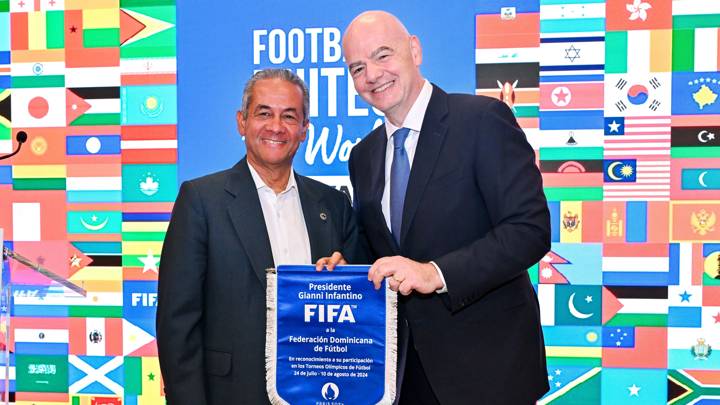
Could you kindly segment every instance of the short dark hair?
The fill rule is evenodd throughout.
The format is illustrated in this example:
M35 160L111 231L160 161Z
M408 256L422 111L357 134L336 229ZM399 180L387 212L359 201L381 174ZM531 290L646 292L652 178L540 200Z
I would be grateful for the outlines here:
M251 97L254 86L258 81L268 79L281 79L297 86L302 90L303 104L303 114L304 122L308 122L309 110L309 92L303 80L293 72L287 69L270 68L268 69L264 69L256 72L245 85L242 98L242 115L246 120L248 116L248 109L251 103Z

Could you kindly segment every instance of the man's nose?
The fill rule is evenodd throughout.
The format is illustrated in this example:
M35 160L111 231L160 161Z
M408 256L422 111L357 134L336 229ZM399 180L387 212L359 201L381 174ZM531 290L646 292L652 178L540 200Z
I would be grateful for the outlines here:
M267 124L267 129L268 129L274 132L279 132L283 129L281 116L277 115L277 116L272 117Z
M378 80L383 74L383 70L379 67L372 63L368 63L366 66L366 75L367 81L372 83Z

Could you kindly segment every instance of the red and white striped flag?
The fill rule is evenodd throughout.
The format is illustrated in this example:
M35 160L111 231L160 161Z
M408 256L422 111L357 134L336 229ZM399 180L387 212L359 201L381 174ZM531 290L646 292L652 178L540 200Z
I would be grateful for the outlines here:
M656 201L668 201L670 194L670 158L671 136L671 117L625 117L625 124L624 135L606 135L604 142L604 156L605 160L626 159L636 159L636 182L604 183L604 201L626 201L633 200Z

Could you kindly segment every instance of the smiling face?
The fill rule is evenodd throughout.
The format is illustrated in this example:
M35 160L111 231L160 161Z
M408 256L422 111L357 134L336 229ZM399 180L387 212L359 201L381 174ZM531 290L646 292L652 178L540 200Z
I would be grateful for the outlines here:
M238 130L245 138L248 161L258 170L289 170L292 165L292 160L299 146L305 139L309 122L305 121L303 115L303 94L300 87L285 80L275 78L258 80L253 87L249 104L245 116L243 111L237 113Z
M349 25L345 33L343 44L344 55L357 92L367 102L384 113L393 124L400 126L420 92L424 82L419 67L422 61L422 51L417 37L409 35L404 27L394 16L384 12L368 12L360 15Z

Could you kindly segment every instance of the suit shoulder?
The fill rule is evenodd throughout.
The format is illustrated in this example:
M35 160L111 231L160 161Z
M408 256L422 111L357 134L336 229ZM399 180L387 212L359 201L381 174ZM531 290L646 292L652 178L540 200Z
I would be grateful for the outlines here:
M303 186L312 193L337 202L337 201L348 200L348 196L343 192L338 190L333 187L321 182L305 176L299 175L298 176Z
M193 179L187 180L183 183L186 183L193 188L200 190L205 190L219 188L223 187L233 169L229 168L224 170L204 175Z
M451 111L458 109L464 110L464 109L477 112L477 109L502 109L506 105L496 98L480 95L462 94L454 93L448 95L448 102Z
M377 138L385 135L385 127L386 126L382 125L372 130L370 133L369 133L357 144L352 149L351 153L357 151L361 153L369 149L373 143L379 141Z

